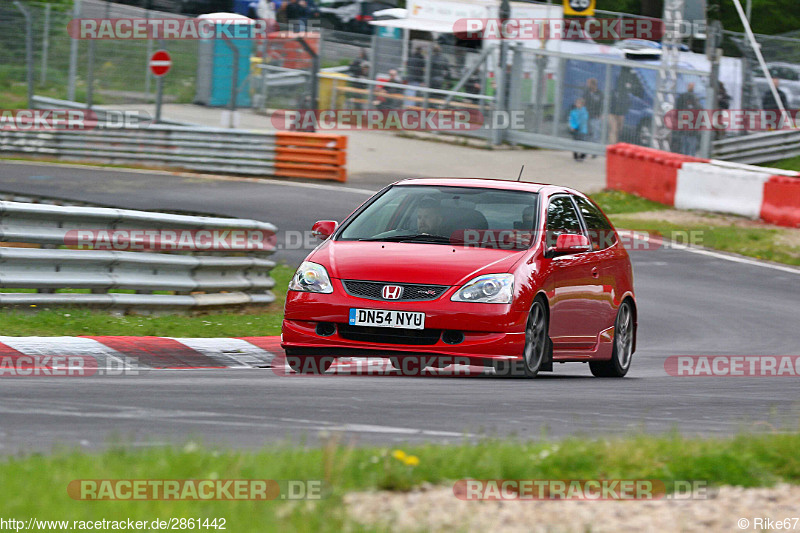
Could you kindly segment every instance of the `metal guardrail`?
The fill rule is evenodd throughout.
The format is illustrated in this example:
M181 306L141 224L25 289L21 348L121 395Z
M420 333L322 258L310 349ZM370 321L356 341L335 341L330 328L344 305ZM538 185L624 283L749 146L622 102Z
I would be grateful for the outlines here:
M7 153L58 158L63 160L99 162L109 164L133 164L147 167L170 168L207 172L273 177L329 179L346 182L346 137L339 135L289 132L283 131L265 132L186 125L152 124L145 127L34 131L28 130L0 130L0 154ZM71 109L70 102L36 97L43 109ZM103 110L92 108L100 124Z
M64 109L89 110L87 104L78 102L35 95L32 100L35 109ZM202 126L192 123L188 123L166 119L162 118L161 123L167 125L175 125L202 128ZM90 110L100 119L104 119L106 114L106 109L94 105Z
M245 243L232 242L225 252L206 251L201 254L69 249L64 247L68 232L78 230L234 230L259 231L275 235L275 225L253 220L177 215L109 208L59 206L0 201L0 241L12 244L0 247L0 285L4 290L33 289L37 292L0 292L0 305L18 306L79 305L123 310L202 309L212 307L268 304L276 300L271 291L275 282L269 275L275 263L267 258L274 249L250 251ZM89 292L54 292L63 289L81 289ZM166 291L172 294L153 294L153 291Z
M800 155L800 130L782 130L780 131L765 132L742 136L723 139L713 143L713 157L723 160L751 164L756 164L769 162L792 157Z

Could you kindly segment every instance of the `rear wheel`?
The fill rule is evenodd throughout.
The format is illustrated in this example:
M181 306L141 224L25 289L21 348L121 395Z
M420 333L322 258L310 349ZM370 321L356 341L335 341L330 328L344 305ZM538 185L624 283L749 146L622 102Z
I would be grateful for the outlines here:
M626 300L619 308L615 324L612 357L609 361L602 361L590 362L590 368L593 375L597 377L624 377L627 373L630 367L633 351L634 327L633 308L631 302Z
M549 336L549 322L544 301L538 297L534 302L527 321L525 333L525 343L522 360L502 360L494 363L495 370L497 375L517 375L532 378L538 374L547 358L551 346Z

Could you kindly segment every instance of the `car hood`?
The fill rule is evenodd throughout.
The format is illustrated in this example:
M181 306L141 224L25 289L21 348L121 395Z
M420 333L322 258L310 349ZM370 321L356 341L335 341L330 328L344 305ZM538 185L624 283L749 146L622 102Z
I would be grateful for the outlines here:
M392 282L449 285L461 284L480 274L508 272L525 252L517 251L433 244L376 242L328 241L312 254L308 260L324 265L332 278Z

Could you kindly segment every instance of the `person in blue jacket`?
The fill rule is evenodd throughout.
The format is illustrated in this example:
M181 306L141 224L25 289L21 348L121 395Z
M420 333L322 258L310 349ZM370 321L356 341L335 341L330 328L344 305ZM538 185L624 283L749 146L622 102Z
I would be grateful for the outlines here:
M589 114L585 106L584 98L578 98L569 114L569 128L572 135L575 140L582 141L586 139L589 131ZM586 153L573 152L573 158L577 161L585 161Z

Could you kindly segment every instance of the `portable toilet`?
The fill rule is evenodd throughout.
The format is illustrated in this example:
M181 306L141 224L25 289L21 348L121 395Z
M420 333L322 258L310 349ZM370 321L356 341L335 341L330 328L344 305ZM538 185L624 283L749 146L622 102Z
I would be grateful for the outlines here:
M232 28L232 26L245 24L252 25L256 22L247 17L233 13L212 13L199 16L198 19L208 19L214 22L214 37L200 40L198 46L198 60L195 103L209 106L226 107L230 105L234 57L234 53L229 44L234 46L239 51L236 108L250 107L251 99L249 87L250 59L253 53L255 39L251 31L243 31L243 28Z

